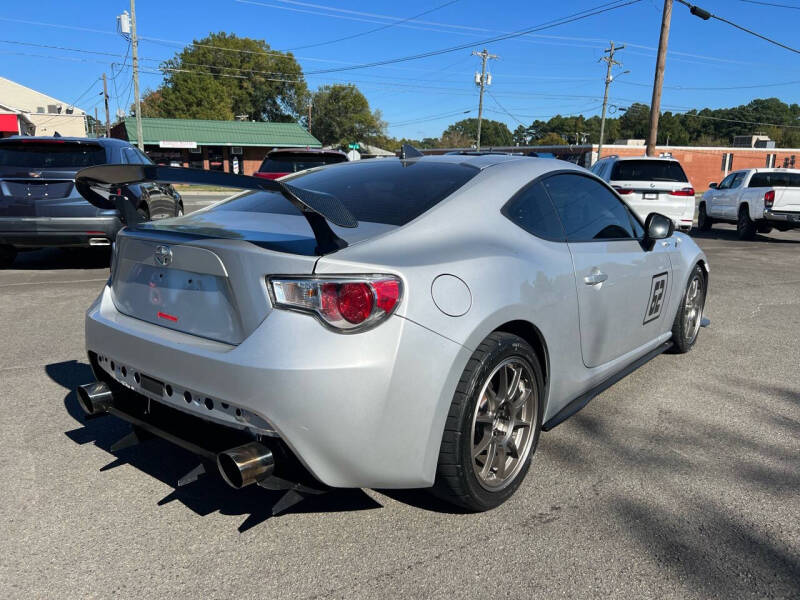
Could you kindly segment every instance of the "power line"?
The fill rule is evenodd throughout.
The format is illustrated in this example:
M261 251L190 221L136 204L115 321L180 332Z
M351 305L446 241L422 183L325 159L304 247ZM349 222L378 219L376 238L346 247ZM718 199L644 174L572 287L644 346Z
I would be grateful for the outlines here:
M288 51L317 47L327 45L357 38L393 27L425 15L439 10L460 1L461 0L448 0L448 1L433 8L424 11L413 16L395 21L366 31L326 41L289 48Z
M387 126L396 127L441 119L470 113L474 111L474 109L464 109L462 110L454 111L407 120L406 121L392 122L387 123Z
M690 8L690 12L695 15L704 20L711 18L715 19L730 25L740 30L773 44L795 53L800 54L800 50L792 47L747 28L725 18L721 17L692 4L685 0L676 0L680 3Z
M745 2L753 4L790 9L800 10L800 6L795 6L783 4L768 2L753 0L740 0L741 2Z
M606 3L596 7L546 22L542 24L518 31L471 43L464 44L408 56L365 63L332 69L324 69L310 72L306 74L320 74L380 66L421 59L466 49L479 45L484 45L517 37L537 31L541 31L587 18L641 2L643 0L626 0L620 4L620 0L614 2Z
M518 123L524 127L526 125L523 122L508 110L499 102L492 92L487 90L487 92L489 95L497 105L505 114L509 116Z

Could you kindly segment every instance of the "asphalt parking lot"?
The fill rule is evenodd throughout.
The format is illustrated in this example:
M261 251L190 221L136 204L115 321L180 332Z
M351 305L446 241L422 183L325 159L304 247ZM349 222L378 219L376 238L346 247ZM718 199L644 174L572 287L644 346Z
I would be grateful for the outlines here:
M0 327L4 342L0 355L0 480L0 594L3 598L156 597L363 598L591 597L614 598L797 598L800 594L800 232L776 233L739 243L732 227L721 226L696 238L711 260L711 284L706 313L712 322L689 355L663 355L610 389L572 419L543 436L526 481L512 500L491 513L461 514L419 492L339 491L306 502L285 515L268 518L277 496L256 488L235 492L214 476L176 490L175 482L197 462L161 440L111 454L108 449L128 428L111 417L85 421L71 389L92 379L83 351L83 313L108 277L103 258L46 249L21 256L13 268L0 272ZM208 204L213 196L185 196L187 211Z

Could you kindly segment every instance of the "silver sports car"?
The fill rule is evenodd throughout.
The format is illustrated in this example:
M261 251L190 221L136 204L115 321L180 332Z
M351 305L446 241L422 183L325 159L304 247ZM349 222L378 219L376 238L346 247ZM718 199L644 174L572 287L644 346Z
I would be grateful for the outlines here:
M86 315L86 346L97 381L79 389L80 403L89 414L113 414L133 424L132 431L116 448L156 435L196 452L204 461L180 483L194 480L212 460L228 484L289 490L278 511L306 494L341 487L430 488L442 498L472 510L492 509L510 497L526 476L539 436L581 409L593 397L665 350L688 352L701 326L709 273L706 255L665 216L652 213L643 224L609 185L581 167L553 159L493 155L372 160L321 167L276 181L147 165L89 167L78 174L82 194L99 206L116 200L95 190L137 181L216 183L250 190L187 216L142 224L132 223L117 236L110 279Z

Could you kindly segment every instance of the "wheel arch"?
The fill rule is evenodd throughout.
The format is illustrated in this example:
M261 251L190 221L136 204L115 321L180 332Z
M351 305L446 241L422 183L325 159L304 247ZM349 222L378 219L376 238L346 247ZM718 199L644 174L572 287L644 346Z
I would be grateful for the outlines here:
M547 344L543 335L538 327L529 321L519 319L517 320L509 321L495 328L492 333L499 331L516 335L526 341L533 348L541 366L543 377L544 397L545 411L549 395L550 369L550 362Z

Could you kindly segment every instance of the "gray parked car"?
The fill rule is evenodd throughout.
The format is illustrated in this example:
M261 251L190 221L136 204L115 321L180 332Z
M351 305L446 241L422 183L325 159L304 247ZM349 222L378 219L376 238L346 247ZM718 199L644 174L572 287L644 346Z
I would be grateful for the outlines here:
M127 141L104 138L46 137L15 137L0 139L0 268L13 262L18 251L52 246L71 247L109 246L124 223L117 206L99 210L82 197L75 185L75 175L79 170L92 165L109 164L153 164L150 159ZM181 197L170 185L153 182L128 184L120 191L145 220L172 217L184 213Z
M526 475L541 431L549 431L618 380L667 349L686 353L697 340L708 282L707 258L688 236L673 231L672 219L653 213L643 224L610 186L584 169L558 160L482 154L368 161L326 166L275 181L166 168L94 167L81 172L78 179L99 188L142 180L202 182L249 187L254 190L184 217L143 224L119 233L110 281L86 315L86 347L97 381L78 390L83 408L91 414L111 413L136 425L129 443L146 430L213 460L230 485L290 489L291 494L330 487L431 488L441 497L472 510L490 510L510 497Z

